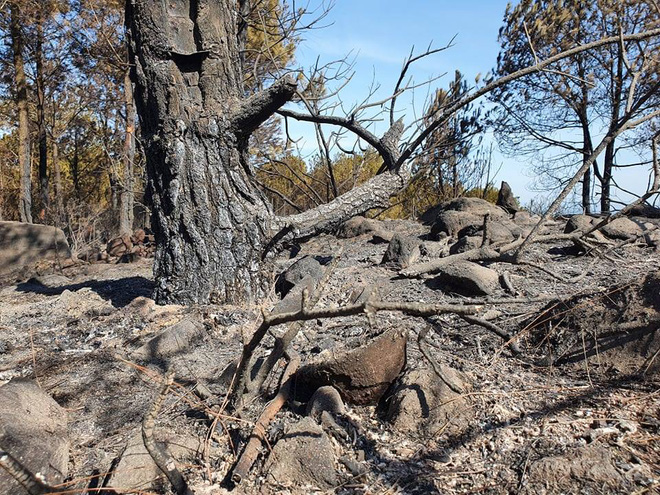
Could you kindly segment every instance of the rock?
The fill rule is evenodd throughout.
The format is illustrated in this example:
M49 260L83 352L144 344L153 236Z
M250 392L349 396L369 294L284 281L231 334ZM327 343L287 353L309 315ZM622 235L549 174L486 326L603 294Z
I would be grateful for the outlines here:
M293 289L288 292L285 297L274 306L271 312L274 314L283 313L291 313L300 311L302 309L303 297L303 293L306 289L308 295L311 295L315 288L318 281L309 276L305 276L302 280L297 283Z
M333 349L324 352L300 369L296 375L296 394L300 401L307 402L315 390L324 385L332 385L340 392L342 399L348 403L360 405L375 404L398 375L405 365L407 333L404 329L388 330L361 347L347 351L337 351Z
M322 386L315 391L307 405L306 414L318 421L323 411L337 414L342 414L346 411L345 406L337 389L331 386Z
M132 242L134 245L143 244L145 240L146 236L145 230L141 229L136 229L131 238Z
M438 258L447 256L449 252L449 247L448 242L450 238L446 237L443 241L425 241L421 244L420 249L421 254L428 257L433 258Z
M449 254L455 254L462 253L474 249L479 248L482 244L483 239L482 236L466 236L461 238L450 247Z
M277 277L275 287L277 292L281 297L285 297L296 284L308 276L314 281L314 287L323 276L324 270L320 262L315 257L307 255L302 257L285 270Z
M459 198L444 204L432 225L431 234L437 236L443 233L451 236L455 236L464 228L470 226L479 226L483 224L485 214L489 212L491 222L497 222L509 220L507 213L499 207L479 198Z
M372 236L371 242L375 244L383 244L391 242L395 234L393 232L386 230L379 230L374 232Z
M631 239L643 233L643 230L636 222L625 217L621 217L615 219L611 222L600 229L600 231L608 237L614 239L624 240Z
M511 188L507 182L502 181L500 191L499 189L498 197L496 201L496 205L501 207L509 213L512 214L520 210L520 206L517 200L514 196L512 192Z
M411 237L405 237L398 234L394 234L380 264L391 263L401 268L405 268L414 263L419 259L420 253L420 242L418 239Z
M459 260L442 268L435 280L464 295L491 295L497 291L500 287L499 282L499 276L497 272L493 270L469 261Z
M582 214L578 215L573 215L567 222L564 229L564 233L569 233L577 231L586 232L591 229L594 225L595 218L587 215Z
M133 243L129 234L125 234L123 235L112 239L107 243L106 250L107 254L112 257L117 257L122 255L126 253L130 253L133 247Z
M198 321L187 318L184 319L173 325L168 327L148 342L136 350L132 355L134 359L142 360L152 362L158 362L163 361L172 356L183 353L196 341L204 336L204 326Z
M522 234L522 230L515 223L508 221L490 222L488 228L490 242L510 242ZM480 224L468 226L459 231L457 236L459 239L466 236L472 237L480 235L483 240L483 222Z
M124 264L133 263L139 261L140 257L140 256L139 252L132 252L128 253L125 253L121 255L117 261L117 263L126 263Z
M652 230L654 231L647 232L644 237L644 240L648 246L656 249L656 250L660 249L660 230Z
M0 446L32 473L40 473L48 484L52 485L62 483L67 476L69 455L69 441L67 431L67 415L65 410L61 407L33 381L24 379L14 379L0 388ZM7 473L0 468L0 493L17 495L28 493Z
M269 479L280 485L288 486L297 485L312 485L319 489L326 490L335 487L338 481L335 466L335 456L332 444L320 426L318 426L312 418L306 417L287 429L284 436L276 443L264 466L264 472Z
M143 443L141 428L131 436L109 481L108 488L115 488L123 493L136 491L157 490L161 493L165 493L169 488L169 482L154 462ZM193 463L202 454L204 447L204 440L165 432L159 429L155 434L168 435L163 438L157 438L161 444L165 444L169 452L178 463Z
M52 226L6 221L0 221L0 275L8 275L30 267L41 261L64 261L72 256L65 236L62 230Z
M513 221L517 224L521 226L528 227L533 226L537 224L541 217L538 215L533 215L528 212L529 211L523 210L515 212L513 217Z
M579 448L571 449L563 455L545 457L532 462L529 467L528 479L536 482L527 485L524 493L541 493L545 487L552 487L552 493L569 492L574 489L576 481L580 480L582 493L625 493L631 491L625 489L623 476L619 473L614 463L610 450L602 446L594 444Z
M387 230L382 227L382 222L360 216L356 216L348 220L341 225L338 230L337 237L342 238L351 238L366 234L372 234L381 232Z
M432 369L424 368L406 371L390 394L382 400L380 404L386 404L385 417L396 429L405 432L412 432L416 431L424 435L436 431L437 427L449 421L455 426L463 426L459 424L467 419L468 406L465 399L460 399L458 394L450 389L435 373ZM464 377L455 371L445 367L444 372L451 373L450 379L455 383L466 389Z
M633 207L628 213L628 216L634 216L657 219L660 218L660 209L647 203L643 203Z

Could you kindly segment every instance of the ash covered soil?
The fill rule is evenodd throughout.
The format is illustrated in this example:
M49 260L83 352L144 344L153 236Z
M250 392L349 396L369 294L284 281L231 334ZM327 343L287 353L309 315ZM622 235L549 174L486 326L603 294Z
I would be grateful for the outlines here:
M483 326L450 314L426 318L384 310L370 319L363 315L308 321L292 344L304 364L368 346L386 331L404 335L405 362L397 377L372 404L357 404L337 385L343 398L310 413L304 398L288 401L267 428L267 442L248 475L238 485L229 481L231 470L244 447L257 417L278 389L277 377L266 382L266 400L253 400L237 414L226 408L225 397L242 344L256 328L262 311L268 311L279 299L275 294L262 306L156 306L150 296L153 285L150 258L127 264L87 264L45 272L26 281L6 280L0 289L0 386L16 378L31 378L66 411L70 458L62 492L172 493L170 486L141 447L141 423L160 389L159 381L167 370L174 371L176 384L167 396L156 423L155 439L166 443L194 493L660 493L660 253L641 239L616 247L614 242L606 254L584 255L569 240L534 244L525 259L546 268L498 262L481 264L509 278L515 294L498 287L488 296L466 295L434 277L403 278L395 264L381 263L389 244L370 232L351 237L321 236L281 254L274 270L279 273L304 256L315 256L330 273L323 281L317 308L350 304L369 292L388 302L471 304L479 316L506 332L505 339ZM416 222L388 221L378 228L410 238L426 237L430 229ZM278 326L267 336L258 354L266 355L286 326ZM431 243L421 251L420 262L442 243ZM387 357L375 355L359 366L371 367ZM546 232L562 233L564 222L553 222ZM152 340L169 329L171 339Z

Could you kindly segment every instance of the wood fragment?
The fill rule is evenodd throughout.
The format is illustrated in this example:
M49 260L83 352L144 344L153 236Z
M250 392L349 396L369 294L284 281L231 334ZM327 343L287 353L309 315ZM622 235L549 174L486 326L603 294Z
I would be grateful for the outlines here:
M31 495L39 495L58 492L61 490L50 486L41 480L11 455L0 447L0 468L4 469L7 473L11 476Z
M157 443L154 438L155 421L172 384L174 380L174 373L169 373L164 381L163 385L151 408L144 417L142 424L142 436L145 447L157 466L165 475L172 485L177 495L193 495L181 473L177 468L174 460L167 450L165 446Z
M255 424L249 440L243 452L239 458L233 470L231 477L232 481L238 484L245 478L257 458L261 445L265 443L267 430L270 423L289 398L294 374L297 370L300 364L300 357L296 354L288 350L289 362L283 374L280 388L278 393L274 399L269 403L263 411Z

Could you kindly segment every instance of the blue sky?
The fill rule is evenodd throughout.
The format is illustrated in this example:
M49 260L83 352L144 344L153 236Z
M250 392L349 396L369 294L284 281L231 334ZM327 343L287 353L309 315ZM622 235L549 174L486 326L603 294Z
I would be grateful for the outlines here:
M444 46L454 39L452 47L417 63L411 72L416 83L446 74L432 84L431 91L437 87L447 87L456 69L460 70L470 82L479 74L485 75L495 66L499 47L497 40L507 3L501 0L464 0L460 2L444 0L409 0L405 2L390 0L336 0L334 6L322 23L326 27L306 32L297 52L297 63L304 67L313 66L318 59L321 65L344 57L350 53L355 62L353 79L342 91L342 99L348 106L362 101L374 82L382 87L372 101L388 96L392 92L404 60L414 45L416 54L424 50L431 42L435 49ZM544 195L531 189L533 179L528 157L514 158L501 156L495 145L494 168L502 166L494 182L499 186L499 180L507 180L523 204ZM429 89L422 88L401 99L397 106L409 122L422 111ZM292 124L290 133L302 136L302 147L305 154L316 148L313 127L307 124ZM646 177L639 168L617 177L625 187L639 190ZM372 130L381 135L387 125L376 122ZM493 138L486 134L485 143Z

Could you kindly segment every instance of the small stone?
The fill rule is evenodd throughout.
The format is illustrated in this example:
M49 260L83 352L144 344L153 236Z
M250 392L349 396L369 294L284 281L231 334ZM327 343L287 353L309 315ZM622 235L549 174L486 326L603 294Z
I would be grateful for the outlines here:
M324 411L336 414L341 414L345 413L345 406L337 389L331 386L324 386L318 388L311 398L307 406L306 414L314 419L318 420Z
M264 472L268 478L273 479L276 483L288 486L310 484L321 489L330 489L337 485L337 477L335 467L335 456L332 444L320 426L318 426L312 418L307 417L286 429L284 436L276 443L264 467Z
M468 261L459 260L442 268L435 280L441 284L464 295L492 295L500 288L499 279L499 274L495 271L472 262Z

